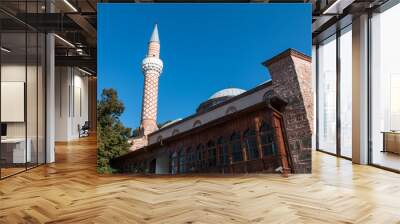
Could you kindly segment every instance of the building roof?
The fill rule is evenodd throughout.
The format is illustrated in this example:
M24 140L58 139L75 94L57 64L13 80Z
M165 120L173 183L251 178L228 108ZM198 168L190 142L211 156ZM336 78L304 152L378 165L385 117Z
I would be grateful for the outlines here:
M164 130L167 129L177 126L189 120L206 113L212 112L212 111L224 106L225 105L233 102L247 96L267 87L273 86L272 85L272 80L269 80L253 88L235 96L230 97L222 102L217 104L210 107L205 110L197 112L187 117L181 119L166 126L164 126L154 132L150 133L149 135L150 137L158 134ZM221 97L224 98L226 97Z
M264 66L268 66L273 64L281 60L282 59L287 58L287 56L297 57L298 58L311 62L311 57L301 52L291 48L290 48L286 50L277 55L272 58L267 60L262 63Z
M177 122L181 120L182 120L182 118L178 118L178 119L173 120L169 122L168 122L161 127L162 128L164 128Z

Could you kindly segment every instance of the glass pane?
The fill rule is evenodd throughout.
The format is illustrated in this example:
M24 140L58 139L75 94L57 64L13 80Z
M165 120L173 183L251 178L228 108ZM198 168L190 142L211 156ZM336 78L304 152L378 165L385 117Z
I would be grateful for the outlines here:
M228 146L224 139L221 136L218 141L218 146L220 151L219 152L219 164L220 166L224 166L228 164L229 164L229 157L228 150Z
M208 142L207 146L208 150L208 155L207 153L208 159L208 167L214 167L216 164L216 147L213 141L209 141L211 142Z
M234 133L231 138L232 156L232 161L235 162L243 161L243 153L241 144L240 135L239 133Z
M39 32L38 39L39 37L38 46L38 57L39 61L38 66L38 75L37 80L38 84L37 88L38 92L38 135L37 145L38 153L38 164L42 164L45 163L45 56L46 58L45 49L45 35Z
M184 150L182 148L179 153L179 173L185 173L186 171L186 154Z
M384 12L373 16L371 21L372 41L372 53L371 96L371 115L372 159L372 163L393 169L400 170L400 105L399 101L400 91L400 66L398 54L400 50L400 34L398 31L398 21L400 21L400 3Z
M335 35L321 43L318 49L318 137L319 149L336 154L336 37Z
M36 32L27 32L27 78L26 87L27 91L26 98L27 122L26 120L27 128L27 146L28 152L30 151L27 165L28 169L37 165L38 155L38 143L37 139L38 125L38 118L37 120L38 112L37 102L38 94L37 82L38 80L38 66L37 68L38 60L38 48L37 50L38 42L38 36Z
M250 130L246 132L244 136L245 140L246 147L248 154L249 158L247 159L252 160L257 159L259 158L259 154L256 141L256 136L255 130Z
M1 61L1 122L2 126L1 149L1 157L2 177L8 176L25 170L26 162L30 162L31 158L31 152L28 143L28 151L26 142L25 103L27 66L26 65L26 36L25 32L16 32L12 33L1 33L1 55L2 53Z
M340 76L340 104L341 138L341 155L347 157L352 158L352 36L351 25L343 30L340 39L340 67L341 71Z

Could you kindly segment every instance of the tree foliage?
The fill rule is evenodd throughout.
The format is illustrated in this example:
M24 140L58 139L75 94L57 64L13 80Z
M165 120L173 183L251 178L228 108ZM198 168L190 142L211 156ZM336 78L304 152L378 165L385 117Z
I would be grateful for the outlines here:
M130 145L128 142L128 139L131 135L131 129L124 127L119 118L125 110L123 103L119 101L118 96L116 90L112 89L103 89L100 99L97 104L98 128L98 140L99 146L97 160L97 171L100 173L110 173L118 171L110 167L110 160L128 152Z

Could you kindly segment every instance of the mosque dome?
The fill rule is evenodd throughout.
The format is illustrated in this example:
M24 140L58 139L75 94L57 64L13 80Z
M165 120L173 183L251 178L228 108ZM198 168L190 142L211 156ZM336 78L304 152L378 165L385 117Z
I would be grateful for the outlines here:
M231 98L246 92L245 90L237 88L227 88L216 92L212 96L208 98L208 100L204 102L199 105L196 111L198 113L205 111L212 107L225 101Z
M209 99L214 99L222 97L231 97L239 95L244 92L245 92L245 90L237 88L225 88L227 89L223 89L213 94Z

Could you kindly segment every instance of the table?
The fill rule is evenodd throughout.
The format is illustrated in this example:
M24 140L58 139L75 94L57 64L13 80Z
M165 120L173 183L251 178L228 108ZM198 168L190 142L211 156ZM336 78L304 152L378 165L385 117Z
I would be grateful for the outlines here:
M4 159L6 163L20 164L22 163L31 162L31 145L32 143L30 138L27 139L23 138L8 138L4 139L1 139L1 155L2 159ZM25 152L25 148L26 142L28 143Z
M387 131L383 132L380 133L383 133L383 151L381 152L389 152L393 153L400 154L400 131Z

